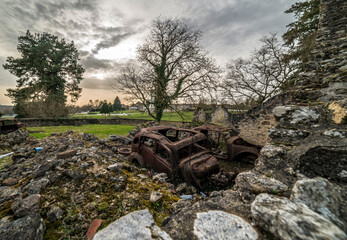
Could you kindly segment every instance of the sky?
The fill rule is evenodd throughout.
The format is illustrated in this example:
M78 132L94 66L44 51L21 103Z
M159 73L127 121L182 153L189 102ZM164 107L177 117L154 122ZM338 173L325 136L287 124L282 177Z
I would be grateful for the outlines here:
M91 99L96 99L112 101L117 95L122 97L120 93L111 88L111 84L120 69L128 64L136 63L136 49L148 36L152 22L159 17L167 17L178 18L194 28L202 30L203 34L201 41L202 44L219 66L223 67L234 58L246 57L256 48L260 46L260 39L272 32L277 32L280 37L286 30L286 25L293 21L293 17L283 12L299 0L176 0L18 0L0 0L0 104L10 105L12 100L4 95L7 88L15 88L17 78L1 67L9 56L18 57L20 56L16 49L19 36L24 35L28 29L33 33L47 32L70 41L74 41L76 47L80 52L81 63L86 70L84 74L84 79L81 83L82 95L77 104L85 104Z

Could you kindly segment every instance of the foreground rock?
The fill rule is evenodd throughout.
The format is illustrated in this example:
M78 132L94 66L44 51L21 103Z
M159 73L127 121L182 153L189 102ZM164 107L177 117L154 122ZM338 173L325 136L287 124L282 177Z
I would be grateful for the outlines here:
M155 224L152 216L146 208L145 210L136 211L129 214L123 217L112 223L107 227L96 234L93 239L96 240L111 240L115 239L124 240L133 239L150 240L154 239L169 240L171 239L167 233L163 231Z
M162 228L174 239L198 239L202 240L213 239L258 239L258 234L248 222L236 215L225 212L224 210L226 210L223 205L210 201L200 201L193 203L189 200L179 200L174 208L176 210L173 215L164 220ZM225 202L226 205L232 202ZM229 194L228 196L232 198Z
M37 215L30 215L16 220L12 222L0 224L0 233L1 239L12 240L42 240L45 229L45 226L42 218L41 218Z
M252 204L252 214L257 225L270 232L278 239L287 240L296 239L300 240L329 239L342 240L347 238L347 235L338 227L333 223L327 219L313 211L303 203L298 202L282 197L275 197L268 194L259 194Z
M215 239L236 240L254 240L258 239L258 235L251 225L241 218L235 215L231 214L221 211L210 211L198 213L194 223L194 233L199 240L211 240Z
M291 196L292 200L303 203L309 207L312 210L316 212L346 231L347 231L347 224L344 223L342 218L346 215L345 209L342 205L342 198L340 194L336 189L332 183L325 179L321 178L317 178L313 179L306 179L297 181L293 188Z

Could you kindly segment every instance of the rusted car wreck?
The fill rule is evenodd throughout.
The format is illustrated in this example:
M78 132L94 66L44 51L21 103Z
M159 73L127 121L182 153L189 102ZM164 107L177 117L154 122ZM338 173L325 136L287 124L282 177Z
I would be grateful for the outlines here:
M224 128L213 126L202 126L191 130L181 128L165 126L157 126L143 129L134 137L129 158L129 161L142 167L148 167L157 172L163 172L167 174L170 179L174 180L178 178L182 178L187 182L201 189L201 183L206 180L219 186L230 183L234 175L220 171L218 159L229 161L253 161L258 157L259 153L260 147L248 143L241 138L235 135L236 131L231 128ZM227 147L227 154L224 156L216 151L221 141ZM224 180L218 177L222 172Z
M134 137L132 144L132 152L129 156L129 161L142 167L147 166L158 172L163 172L167 174L170 179L174 180L178 177L182 177L189 183L199 188L201 181L219 172L219 167L217 159L210 154L210 150L205 147L207 144L207 137L198 131L164 126L160 126L143 129Z
M20 128L23 125L19 122L11 119L3 119L1 120L0 121L0 134L7 134L16 130Z

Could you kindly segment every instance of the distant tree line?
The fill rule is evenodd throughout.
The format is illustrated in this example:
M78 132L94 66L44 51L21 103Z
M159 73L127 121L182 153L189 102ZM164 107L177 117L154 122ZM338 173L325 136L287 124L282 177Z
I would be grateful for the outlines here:
M245 58L232 59L225 69L219 68L201 44L202 32L177 19L167 18L159 18L153 21L150 32L144 43L138 46L137 55L138 65L125 66L116 77L112 86L116 91L125 94L133 101L139 101L146 110L156 121L160 122L164 111L169 109L179 112L174 106L179 103L194 104L202 108L208 105L214 106L218 104L232 105L241 110L261 104L273 96L293 86L296 75L304 69L314 46L319 18L319 0L308 0L293 4L286 12L294 15L295 20L287 26L287 32L280 39L273 33L260 39L261 46L252 52L249 57ZM8 57L3 67L18 77L16 89L8 89L7 95L11 98L14 104L14 111L21 117L48 117L53 118L66 117L68 113L67 101L76 101L79 97L82 90L79 86L84 70L78 61L79 54L75 47L73 42L69 43L64 40L48 33L38 34L32 34L28 31L25 36L19 36L17 49L22 56L18 58ZM117 96L113 103L97 100L91 102L82 108L105 114L122 109L122 104Z

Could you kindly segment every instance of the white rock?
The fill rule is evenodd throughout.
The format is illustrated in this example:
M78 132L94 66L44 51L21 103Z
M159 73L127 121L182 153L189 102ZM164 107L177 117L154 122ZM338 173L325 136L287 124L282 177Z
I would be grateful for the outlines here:
M216 239L233 240L254 240L258 239L258 234L250 224L238 216L221 211L210 211L204 212L197 213L197 217L194 222L194 233L199 240L212 240Z
M151 192L150 198L150 202L154 202L153 203L158 201L162 198L162 194L159 192Z
M308 107L300 107L300 109L295 110L291 115L291 119L290 123L293 124L304 123L317 122L317 121L319 118L319 114L314 110Z
M329 239L340 240L345 240L347 236L342 230L329 220L308 208L305 204L282 197L275 197L268 194L259 194L256 198L251 207L252 215L257 225L270 232L278 239L285 240L292 240L290 239L303 240Z
M165 232L160 229L154 222L153 217L147 209L143 209L145 210L136 211L129 214L120 218L116 221L112 223L104 229L96 233L93 240L115 240L113 239L122 240L137 239L146 240L150 240L154 239L159 240L171 240L170 236Z
M340 213L339 212L342 207L340 203L342 202L342 198L340 194L336 191L333 185L328 180L321 178L316 178L312 179L306 179L297 181L294 186L292 190L291 199L295 201L299 201L308 206L312 210L318 213L324 217L328 219L343 229L344 224L339 218Z
M285 154L285 149L283 147L277 146L272 145L268 143L262 148L260 152L262 156L268 158L272 158L282 154Z
M235 187L239 188L240 189L245 189L255 193L281 193L288 190L288 187L283 183L273 178L268 177L264 175L257 173L250 171L252 172L243 172L238 175L235 180Z

